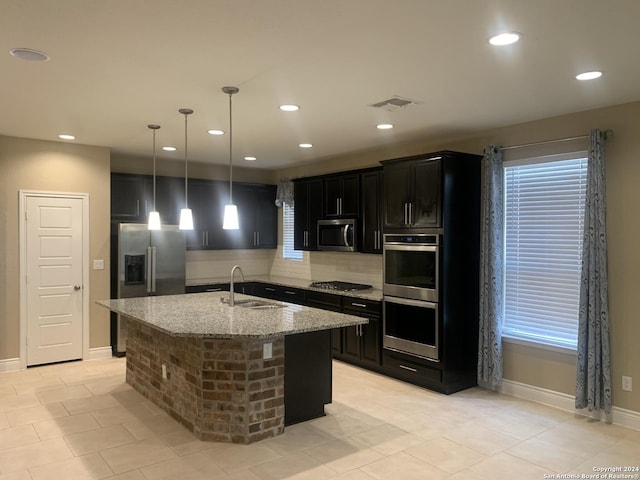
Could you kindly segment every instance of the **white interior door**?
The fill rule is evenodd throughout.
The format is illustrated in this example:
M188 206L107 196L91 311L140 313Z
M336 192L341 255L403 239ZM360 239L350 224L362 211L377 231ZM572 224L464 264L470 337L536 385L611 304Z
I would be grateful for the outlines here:
M27 300L26 305L27 333L27 366L82 358L83 348L83 211L83 200L79 198L28 196L26 200L26 272Z

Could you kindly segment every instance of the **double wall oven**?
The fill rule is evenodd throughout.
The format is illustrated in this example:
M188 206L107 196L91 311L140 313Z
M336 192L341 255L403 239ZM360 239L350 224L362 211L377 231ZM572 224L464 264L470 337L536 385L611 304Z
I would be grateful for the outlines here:
M383 273L384 277L383 286L384 301L383 320L383 348L401 352L435 361L440 360L439 341L439 318L438 309L439 304L440 244L440 234L417 233L415 234L385 234L383 238Z

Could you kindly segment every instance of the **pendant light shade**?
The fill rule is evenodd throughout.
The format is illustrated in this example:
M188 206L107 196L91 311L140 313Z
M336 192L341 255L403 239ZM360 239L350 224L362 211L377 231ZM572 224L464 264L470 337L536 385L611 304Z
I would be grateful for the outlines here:
M183 108L185 109L179 109L179 113L183 114L185 119L185 145L184 149L185 163L185 206L180 213L179 230L193 230L194 228L192 213L191 209L188 206L188 168L187 170L188 160L187 123L188 115L192 114L194 110Z
M239 230L239 224L237 206L234 204L230 203L225 205L224 213L223 226L223 230Z
M239 223L237 207L233 202L232 191L232 130L232 95L238 93L239 89L237 87L227 86L222 88L222 92L229 95L229 203L225 205L223 223L223 230L239 230Z
M161 222L159 213L156 209L156 131L161 127L158 125L154 125L152 124L147 127L152 130L153 134L153 210L149 213L148 224L148 230L161 230Z

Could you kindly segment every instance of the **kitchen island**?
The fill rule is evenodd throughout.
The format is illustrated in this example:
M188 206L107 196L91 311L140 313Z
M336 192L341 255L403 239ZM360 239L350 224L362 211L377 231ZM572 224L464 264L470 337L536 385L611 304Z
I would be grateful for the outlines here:
M331 402L331 329L368 323L364 318L281 302L267 302L259 298L236 294L236 306L231 306L221 300L228 298L228 292L102 300L99 304L128 317L127 362L126 382L190 430L201 440L250 443L281 434L284 426L324 415L324 404Z

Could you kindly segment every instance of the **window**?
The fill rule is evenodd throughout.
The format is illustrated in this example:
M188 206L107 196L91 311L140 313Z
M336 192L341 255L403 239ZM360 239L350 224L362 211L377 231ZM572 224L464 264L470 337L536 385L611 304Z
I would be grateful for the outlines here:
M505 162L505 240L504 311L503 336L561 347L575 349L577 345L578 313L579 302L584 210L586 187L587 157L582 153L562 156L559 160L530 159L524 162Z
M294 250L294 206L290 206L284 202L283 207L283 259L302 260L303 256L303 252L299 250Z

